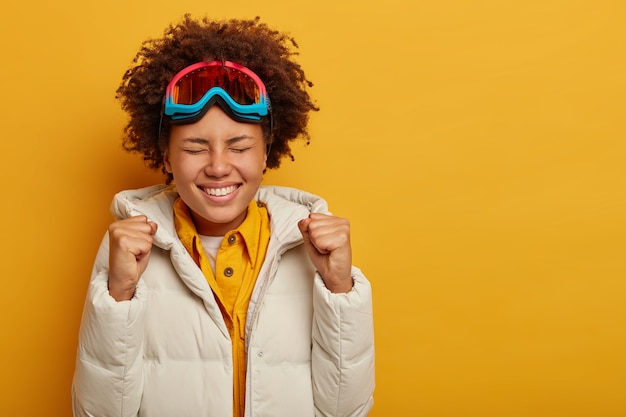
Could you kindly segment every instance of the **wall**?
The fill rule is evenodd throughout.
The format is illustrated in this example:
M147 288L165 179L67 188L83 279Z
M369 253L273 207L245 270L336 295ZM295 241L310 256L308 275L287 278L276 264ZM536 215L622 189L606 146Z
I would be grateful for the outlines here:
M442 1L389 0L384 3L322 0L296 3L282 0L228 2L116 0L61 0L54 2L37 1L5 4L1 30L2 134L0 173L4 179L0 232L2 267L0 416L70 416L69 394L82 304L95 250L111 218L107 209L114 191L156 183L161 177L146 170L138 157L122 153L119 140L124 119L113 92L143 38L159 35L165 26L186 12L217 17L261 17L272 26L292 32L300 44L300 61L315 84L313 93L323 111L311 117L312 144L294 146L296 160L267 175L265 182L300 187L325 196L336 214L351 218L356 262L371 279L375 293L377 386L374 416L492 417L626 416L625 304L626 230L626 150L624 114L626 107L626 4L620 0Z

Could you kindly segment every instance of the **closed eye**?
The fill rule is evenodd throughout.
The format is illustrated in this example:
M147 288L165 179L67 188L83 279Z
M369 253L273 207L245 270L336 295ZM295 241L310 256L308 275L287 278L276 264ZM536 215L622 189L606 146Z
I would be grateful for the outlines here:
M231 151L237 153L242 153L252 148L250 147L246 147L248 148L231 148Z
M184 152L191 155L197 155L206 152L206 150L204 149L183 149Z

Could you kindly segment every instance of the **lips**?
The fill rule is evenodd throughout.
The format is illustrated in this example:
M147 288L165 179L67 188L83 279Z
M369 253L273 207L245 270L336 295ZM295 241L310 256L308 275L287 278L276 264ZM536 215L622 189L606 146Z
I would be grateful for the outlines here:
M232 193L238 189L240 185L232 185L230 186L218 188L211 188L205 187L201 189L207 194L213 196L222 197L220 196L225 196Z

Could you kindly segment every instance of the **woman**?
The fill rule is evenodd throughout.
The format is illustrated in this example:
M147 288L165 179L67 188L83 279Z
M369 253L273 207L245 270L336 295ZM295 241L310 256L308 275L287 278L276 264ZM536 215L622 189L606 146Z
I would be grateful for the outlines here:
M330 215L324 199L290 188L260 186L265 169L278 167L283 156L290 156L289 143L298 137L307 137L308 112L316 109L306 89L311 86L300 66L292 60L294 40L255 20L199 21L186 16L179 24L169 27L161 39L146 40L118 90L118 97L130 117L123 140L127 150L140 153L152 168L163 170L167 184L119 193L111 204L115 217L97 255L84 308L73 388L74 416L366 416L371 408L374 385L374 353L370 283L351 263L349 221Z

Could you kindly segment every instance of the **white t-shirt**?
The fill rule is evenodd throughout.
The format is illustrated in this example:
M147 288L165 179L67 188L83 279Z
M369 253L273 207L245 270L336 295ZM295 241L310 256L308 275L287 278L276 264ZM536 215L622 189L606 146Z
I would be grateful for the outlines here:
M221 245L224 236L211 236L199 235L204 251L209 260L214 274L215 274L216 263L216 259L217 253Z

